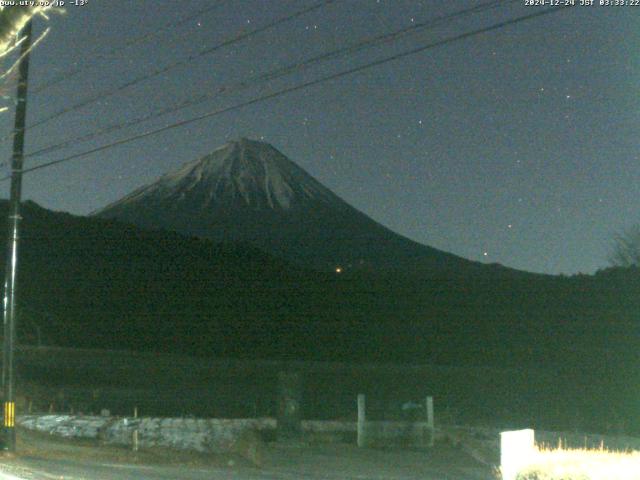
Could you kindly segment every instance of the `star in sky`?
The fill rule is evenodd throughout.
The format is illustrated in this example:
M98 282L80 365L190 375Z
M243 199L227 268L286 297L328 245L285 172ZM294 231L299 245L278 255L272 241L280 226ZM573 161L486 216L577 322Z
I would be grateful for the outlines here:
M518 269L557 273L592 272L607 265L607 246L612 233L626 227L637 218L640 154L634 125L640 124L640 111L635 95L640 66L629 45L635 45L640 31L638 19L624 11L575 8L438 47L319 85L220 115L139 142L116 147L25 177L24 195L49 208L85 215L238 137L266 139L342 198L377 221L418 242L482 262L488 252L492 260ZM397 0L386 2L337 2L234 45L230 45L100 103L64 116L42 129L27 132L27 151L34 151L57 140L130 119L238 81L307 59L328 51L473 6L478 2L423 2ZM50 20L51 33L31 57L34 84L40 85L75 65L94 64L75 77L29 97L30 123L90 95L115 87L154 68L180 61L205 48L295 12L292 2L221 2L220 8L151 41L127 48L121 56L104 58L94 55L123 45L135 35L161 31L173 4L167 0L139 0L125 17L116 2L99 2ZM518 2L506 2L491 12L459 19L453 24L304 69L259 88L242 90L242 98L251 99L264 92L260 88L278 89L362 64L455 34L528 13ZM227 89L217 99L123 132L114 132L56 153L62 156L96 148L120 138L234 104L238 100ZM186 1L177 14L185 17L208 4L208 0ZM571 221L557 222L555 206L571 214ZM57 159L57 154L27 160L33 164ZM525 220L529 228L514 228L516 218ZM1 119L7 132L13 128L9 118ZM59 45L79 45L83 47L60 50ZM77 185L93 185L83 194ZM536 254L542 249L551 253L543 258ZM512 242L503 242L506 229ZM476 238L486 242L478 249ZM135 165L131 173L123 165Z

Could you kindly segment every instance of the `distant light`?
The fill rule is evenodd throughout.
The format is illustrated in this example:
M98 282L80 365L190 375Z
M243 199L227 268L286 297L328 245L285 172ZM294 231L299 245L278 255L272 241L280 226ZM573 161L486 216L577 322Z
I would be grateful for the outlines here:
M342 268L340 267L336 267L335 270L336 273L340 273L342 272Z
M483 252L483 256L486 256L484 257L488 256L488 252Z

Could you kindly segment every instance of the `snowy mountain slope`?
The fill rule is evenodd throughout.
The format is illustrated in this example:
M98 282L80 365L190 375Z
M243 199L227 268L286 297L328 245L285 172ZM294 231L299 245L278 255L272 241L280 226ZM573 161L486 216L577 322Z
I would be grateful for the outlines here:
M177 171L167 174L151 185L143 187L103 210L103 212L140 202L153 202L158 203L171 202L175 205L187 205L194 211L220 208L222 206L234 208L285 210L314 202L337 206L343 202L339 198L270 145L244 139L224 145L205 157L188 163Z
M462 265L477 267L474 263L414 242L391 231L349 205L272 146L261 142L242 139L224 145L205 157L186 164L175 172L167 174L154 183L139 189L94 214L106 218L114 218L146 228L172 230L183 234L233 242L239 241L251 243L269 252L308 266L325 269L432 268L456 268Z

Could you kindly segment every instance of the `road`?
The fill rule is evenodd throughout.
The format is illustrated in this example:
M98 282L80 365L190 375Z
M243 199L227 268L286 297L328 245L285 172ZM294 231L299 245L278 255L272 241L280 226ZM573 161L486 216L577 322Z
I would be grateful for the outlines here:
M303 448L275 448L271 450L269 464L261 468L233 465L226 467L202 465L193 466L185 465L113 463L86 459L57 459L28 456L21 456L3 461L0 465L0 480L121 480L125 479L150 480L341 480L495 480L491 469L475 462L460 451L452 448L437 448L431 452L417 451L359 449L349 445L329 445Z

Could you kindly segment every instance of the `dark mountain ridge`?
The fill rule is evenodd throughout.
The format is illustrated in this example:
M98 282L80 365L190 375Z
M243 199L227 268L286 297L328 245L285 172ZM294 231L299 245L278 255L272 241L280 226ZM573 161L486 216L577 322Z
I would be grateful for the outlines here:
M71 347L179 353L214 358L341 361L351 363L393 363L509 366L525 369L529 366L555 371L575 380L567 400L560 391L558 402L568 402L571 411L579 401L598 418L613 408L630 418L638 418L636 392L627 386L639 384L640 340L640 275L637 269L609 269L594 276L556 277L523 274L504 269L483 268L472 275L463 276L440 270L408 275L402 271L334 273L304 270L246 245L216 244L209 240L160 231L148 231L116 221L82 217L48 211L28 202L24 206L18 282L19 341ZM6 218L8 204L0 201L0 218ZM490 384L482 395L495 394ZM7 242L1 229L0 243Z
M395 361L486 364L497 363L578 364L588 357L623 358L638 339L640 301L636 290L640 285L640 275L634 270L610 270L595 276L557 277L530 275L489 267L465 277L445 271L408 275L403 272L311 272L289 264L247 245L216 244L208 240L159 231L147 231L120 222L55 213L29 203L24 205L19 284L24 339L33 337L34 324L41 329L46 342L66 346L170 351L222 357L322 359L326 360ZM0 217L6 214L6 202L0 202Z

